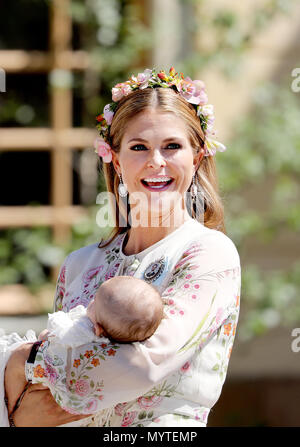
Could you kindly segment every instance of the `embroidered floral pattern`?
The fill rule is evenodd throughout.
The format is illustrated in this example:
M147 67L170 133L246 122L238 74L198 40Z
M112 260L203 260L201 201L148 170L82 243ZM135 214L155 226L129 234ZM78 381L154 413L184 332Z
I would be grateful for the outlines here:
M168 328L168 318L182 327L182 331L167 330L160 336L166 346L172 346L172 361L176 364L172 373L162 378L160 382L150 386L148 391L134 400L120 403L111 408L110 394L116 396L116 391L110 380L120 376L123 389L121 395L126 400L127 387L135 387L134 367L131 375L121 361L115 362L127 345L120 345L109 342L91 343L71 350L68 359L55 350L48 349L48 342L39 350L34 367L36 382L42 382L49 386L54 397L61 406L71 413L89 414L96 413L90 420L89 425L114 426L144 426L169 423L174 425L189 424L189 420L205 425L209 411L206 407L191 407L187 413L175 411L177 399L180 407L185 399L194 401L197 396L189 395L190 390L195 390L195 372L198 381L201 373L202 362L210 373L206 383L206 388L219 386L225 378L236 330L240 301L240 266L232 267L232 255L229 250L228 261L223 270L215 271L205 267L207 256L218 256L218 253L209 253L204 243L195 240L175 261L172 272L166 272L167 277L161 293L167 318L163 324ZM86 266L78 278L69 278L68 262L62 267L57 284L56 307L60 306L67 312L75 305L89 302L97 287L104 281L117 274L123 260L120 256L120 246L124 235L119 235L111 246L99 252L99 265L80 259L81 264ZM155 376L158 376L160 358L164 357L158 348L158 342L156 338L154 352ZM135 274L142 262L137 261L124 269L125 274ZM142 265L148 265L159 256L153 253ZM139 365L140 355L138 349L135 354L134 365ZM174 402L174 414L166 414L166 407L171 413ZM213 349L210 348L210 340L213 340ZM150 365L152 360L151 354L148 359ZM220 247L226 253L227 247ZM173 346L179 346L175 352ZM159 255L163 254L161 246Z
M66 270L66 266L64 263L62 267L61 267L56 286L56 288L54 300L55 308L58 310L62 310L62 303L65 293L65 280Z

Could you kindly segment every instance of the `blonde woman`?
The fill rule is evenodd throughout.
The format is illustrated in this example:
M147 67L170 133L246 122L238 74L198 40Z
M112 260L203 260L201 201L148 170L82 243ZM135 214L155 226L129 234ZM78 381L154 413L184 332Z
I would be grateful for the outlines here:
M116 344L104 339L103 343L85 345L66 351L59 350L46 340L42 345L24 344L13 353L7 366L6 385L11 422L18 426L145 426L149 427L206 426L210 410L218 400L225 378L238 320L241 275L239 255L234 244L225 233L223 209L218 190L215 163L216 150L225 151L225 146L213 139L213 108L208 102L203 82L179 76L172 67L169 73L147 70L112 88L112 101L97 118L100 135L95 144L96 150L102 160L107 192L117 200L112 208L115 212L115 226L110 237L99 244L93 244L70 253L63 264L58 278L55 310L68 311L78 304L87 306L99 284L116 275L131 275L151 283L160 293L167 318L163 319L155 333L147 341L130 344ZM27 379L33 383L26 391L19 407L12 411L18 396ZM43 389L43 384L51 390Z

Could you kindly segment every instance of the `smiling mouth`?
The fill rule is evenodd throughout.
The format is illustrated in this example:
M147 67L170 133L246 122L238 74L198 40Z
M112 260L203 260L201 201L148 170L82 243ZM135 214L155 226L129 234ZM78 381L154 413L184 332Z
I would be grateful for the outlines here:
M170 179L170 180L163 182L147 182L143 180L141 180L141 182L145 188L151 191L159 191L167 189L169 186L174 180L175 179Z

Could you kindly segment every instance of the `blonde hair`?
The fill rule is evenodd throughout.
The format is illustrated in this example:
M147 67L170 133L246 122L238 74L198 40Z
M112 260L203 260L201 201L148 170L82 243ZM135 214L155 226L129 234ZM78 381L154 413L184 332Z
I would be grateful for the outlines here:
M204 147L205 137L200 124L200 120L194 107L183 98L173 88L147 88L134 91L120 100L111 125L110 132L110 142L111 147L116 154L120 152L122 139L131 119L148 109L154 108L166 113L173 113L185 122L190 138L190 143L193 149L195 155ZM202 191L204 198L204 211L203 222L206 227L218 230L225 233L224 214L224 208L218 190L218 185L215 160L213 156L203 157L195 175L195 179L198 189ZM103 163L103 172L106 185L108 192L113 193L116 199L116 226L112 231L112 235L108 242L100 246L100 241L99 248L105 247L120 234L126 232L130 227L127 217L130 209L128 203L126 207L120 200L118 192L119 177L112 163ZM122 215L126 220L127 226L119 226ZM191 217L195 218L193 211Z

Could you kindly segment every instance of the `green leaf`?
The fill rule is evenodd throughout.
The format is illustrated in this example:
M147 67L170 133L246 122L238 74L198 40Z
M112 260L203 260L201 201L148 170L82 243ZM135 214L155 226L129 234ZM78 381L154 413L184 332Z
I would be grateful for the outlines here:
M197 341L189 345L189 344L194 337L198 334L205 322L208 317L212 306L216 296L217 292L218 291L216 291L212 299L212 301L209 309L199 324L195 331L190 338L185 344L179 351L179 353L186 350L191 348L193 346L198 343Z

